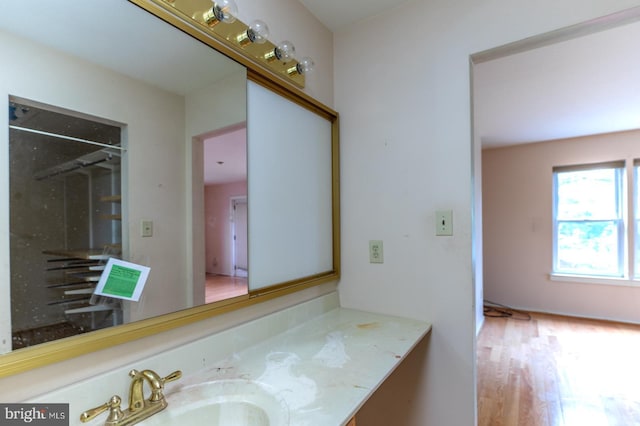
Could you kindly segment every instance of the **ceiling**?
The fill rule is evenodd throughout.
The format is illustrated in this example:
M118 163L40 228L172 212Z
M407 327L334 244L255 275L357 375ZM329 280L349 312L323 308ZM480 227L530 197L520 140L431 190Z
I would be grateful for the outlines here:
M476 131L485 148L629 130L640 128L640 79L637 74L640 69L640 22L626 25L479 64L474 67L474 102ZM354 0L347 2L336 0L300 0L322 23L335 32L356 21L370 17L402 4L406 0Z
M298 0L331 31L335 32L354 22L380 14L385 11L393 8L407 1L408 0L351 0L347 1L341 0Z
M474 102L476 133L480 136L483 147L487 148L630 130L640 128L640 79L637 74L640 69L640 23L637 22L479 64L474 67Z
M247 180L247 170L246 131L246 127L241 127L209 138L204 140L204 181L205 185L221 184L245 181Z
M0 31L5 31L81 58L180 95L191 93L200 88L209 86L218 80L242 69L239 64L214 51L203 43L199 43L181 31L171 27L131 3L119 1L90 2L85 0L65 0L63 8L59 2L36 0L22 0L13 2L3 2L0 17ZM91 19L86 19L87 15L99 17L99 23ZM101 30L95 30L96 24Z

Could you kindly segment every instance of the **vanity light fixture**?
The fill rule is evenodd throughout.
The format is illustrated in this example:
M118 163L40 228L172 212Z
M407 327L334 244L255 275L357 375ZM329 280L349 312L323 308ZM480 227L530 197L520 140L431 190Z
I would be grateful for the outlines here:
M276 44L269 41L270 29L264 21L258 19L254 20L248 25L238 19L238 8L234 0L145 0L156 4L168 11L170 15L175 16L191 25L195 24L225 47L247 60L245 63L242 59L234 58L244 65L250 67L254 65L265 69L301 88L305 88L305 75L312 71L315 62L310 58L306 57L299 61L295 59L296 55L295 48L291 41L286 40ZM136 3L143 0L130 0Z
M263 44L268 40L269 34L269 29L266 23L260 20L255 20L250 23L248 28L243 32L237 36L237 40L240 46L245 46L250 43Z
M238 8L234 0L212 0L212 7L201 15L202 19L207 26L213 27L222 22L229 24L237 20Z

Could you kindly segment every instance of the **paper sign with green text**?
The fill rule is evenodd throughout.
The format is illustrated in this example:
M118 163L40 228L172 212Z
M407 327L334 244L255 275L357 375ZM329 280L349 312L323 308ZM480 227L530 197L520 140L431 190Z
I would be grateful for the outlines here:
M104 296L133 301L138 301L141 295L151 268L144 266L112 258L110 258L102 274L93 294Z

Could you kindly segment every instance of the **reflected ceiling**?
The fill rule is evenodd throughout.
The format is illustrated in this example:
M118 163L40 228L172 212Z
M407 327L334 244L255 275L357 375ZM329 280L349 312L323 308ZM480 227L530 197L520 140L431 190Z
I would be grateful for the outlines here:
M95 62L130 76L144 75L147 82L176 94L183 95L193 92L197 88L209 86L215 81L237 70L237 64L217 60L210 47L200 43L193 43L191 38L178 30L167 32L165 26L149 25L157 22L157 18L134 5L124 1L106 1L64 0L64 7L60 7L60 2L36 0L22 0L13 2L3 2L0 17L0 31L5 30L79 57L93 57L93 51L104 52ZM139 29L134 33L119 32L120 25L108 25L123 19L135 20ZM143 42L137 36L138 30L157 42L151 44L139 45ZM77 14L77 27L71 28L63 24L69 21L69 14ZM120 11L123 7L134 9L138 13L124 14ZM163 53L168 49L174 53L169 61ZM85 34L81 40L74 36L79 30ZM95 16L94 20L87 20L85 16ZM100 31L95 31L96 26L100 26Z
M242 127L204 140L204 183L207 185L247 181L247 169L246 132L246 128Z

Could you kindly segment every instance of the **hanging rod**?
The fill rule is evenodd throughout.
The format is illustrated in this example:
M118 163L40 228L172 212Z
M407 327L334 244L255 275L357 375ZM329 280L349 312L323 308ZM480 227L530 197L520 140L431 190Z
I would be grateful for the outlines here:
M126 151L125 149L119 146L106 144L85 139L78 138L49 132L26 128L13 125L9 125L10 130L11 129L33 133L48 136L79 142L110 148Z
M36 180L42 180L46 179L71 172L103 163L111 161L115 155L118 157L122 154L110 146L109 148L97 150L74 159L38 172L33 175Z

